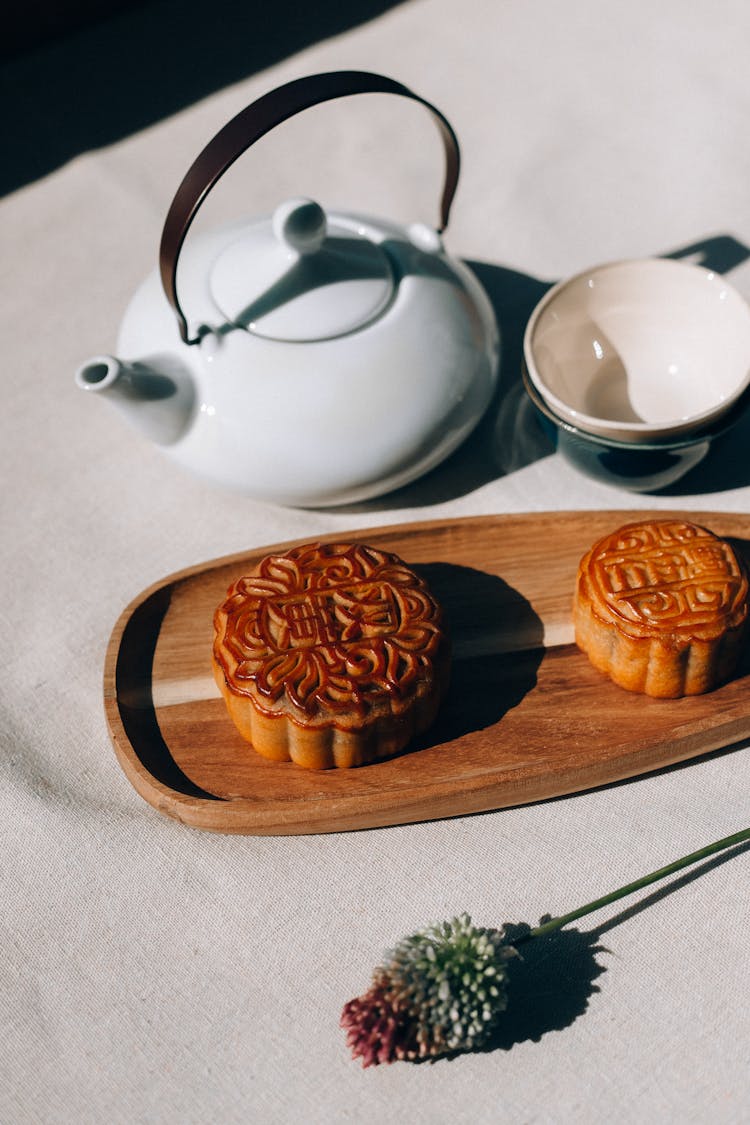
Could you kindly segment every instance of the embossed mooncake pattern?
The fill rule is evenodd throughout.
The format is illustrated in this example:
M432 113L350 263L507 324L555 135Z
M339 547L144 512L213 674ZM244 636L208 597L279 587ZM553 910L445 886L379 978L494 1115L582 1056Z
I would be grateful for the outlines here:
M623 687L655 696L671 697L706 692L733 672L738 659L748 614L748 581L741 563L730 545L703 528L683 521L662 520L626 525L593 546L579 564L574 611L576 642L596 666Z
M314 768L355 765L395 753L432 722L447 680L449 655L438 606L423 581L397 557L359 544L307 544L262 560L256 573L235 581L215 616L214 671L231 715L240 732L262 755Z

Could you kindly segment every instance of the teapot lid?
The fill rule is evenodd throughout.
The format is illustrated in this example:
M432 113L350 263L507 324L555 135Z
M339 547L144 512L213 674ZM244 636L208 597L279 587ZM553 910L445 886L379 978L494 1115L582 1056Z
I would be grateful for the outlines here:
M306 342L328 339L357 330L377 317L390 302L396 284L387 254L357 226L331 221L319 204L309 199L292 199L278 206L270 221L258 222L247 228L216 258L208 280L213 299L228 321L261 337L292 342Z

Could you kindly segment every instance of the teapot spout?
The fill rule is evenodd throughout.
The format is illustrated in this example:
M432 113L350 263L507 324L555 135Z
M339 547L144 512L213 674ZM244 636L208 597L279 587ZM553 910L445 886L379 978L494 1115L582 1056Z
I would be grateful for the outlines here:
M161 445L172 445L184 434L191 420L195 396L193 381L189 372L171 357L152 357L147 361L124 362L110 355L97 355L83 363L75 372L75 383L81 389L92 394L102 394L138 429L151 440Z

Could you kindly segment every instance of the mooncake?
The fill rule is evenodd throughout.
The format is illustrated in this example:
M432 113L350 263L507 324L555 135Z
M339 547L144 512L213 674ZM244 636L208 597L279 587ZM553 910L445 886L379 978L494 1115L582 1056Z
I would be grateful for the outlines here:
M278 761L291 761L310 769L358 766L397 754L433 723L449 679L450 651L441 608L422 579L397 556L357 543L311 543L264 557L253 573L235 580L214 616L213 666L215 678L237 730L261 756Z
M682 520L668 519L629 523L598 541L583 557L578 567L574 605L575 640L592 664L623 688L655 697L673 698L707 692L733 675L741 652L748 616L748 581L743 563L730 544L704 528Z

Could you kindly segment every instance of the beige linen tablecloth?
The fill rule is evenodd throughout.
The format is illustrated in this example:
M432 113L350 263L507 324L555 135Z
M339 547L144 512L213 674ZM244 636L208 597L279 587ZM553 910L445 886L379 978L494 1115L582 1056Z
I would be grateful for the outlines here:
M2 158L14 189L2 202L3 305L1 716L0 1120L10 1123L377 1122L750 1122L748 944L750 854L733 854L623 916L617 907L588 919L546 962L530 957L524 995L494 1050L426 1065L363 1069L348 1057L337 1020L344 1001L365 989L379 955L406 933L465 910L484 926L562 912L748 823L749 758L743 745L619 785L527 807L349 834L271 838L203 834L160 815L137 795L117 765L102 713L102 671L108 636L123 607L144 588L179 569L231 552L388 523L527 511L631 508L747 511L750 497L747 425L671 493L640 498L580 476L532 430L517 389L522 326L545 285L594 263L631 256L677 254L710 263L750 297L750 82L747 63L750 16L743 2L692 3L408 0L340 23L301 13L264 41L270 14L219 3L167 30L166 7L144 8L5 66L14 122ZM75 390L72 371L91 353L112 350L128 295L154 263L163 218L177 184L198 150L229 117L267 89L298 75L345 67L380 71L405 83L445 111L463 143L463 173L447 240L450 251L474 263L497 304L505 341L502 393L485 425L447 465L399 493L346 510L294 511L227 494L185 474L104 407ZM433 220L440 172L440 145L418 107L374 97L371 104L314 110L262 143L218 188L207 223L238 213L267 213L279 199L298 194L400 220ZM222 41L236 63L245 36L249 69L216 80Z

